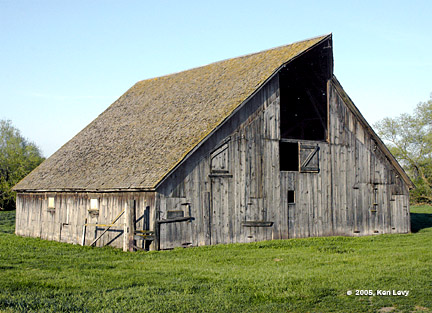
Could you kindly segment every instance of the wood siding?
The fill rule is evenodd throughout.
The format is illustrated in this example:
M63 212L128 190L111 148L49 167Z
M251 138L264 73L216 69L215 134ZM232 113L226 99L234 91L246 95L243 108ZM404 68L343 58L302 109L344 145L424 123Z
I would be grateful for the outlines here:
M280 236L274 231L281 232L279 224L269 227L259 223L254 226L244 226L245 222L253 221L263 222L281 219L279 207L272 204L280 202L278 150L279 140L279 99L278 78L275 77L257 93L218 130L157 189L160 199L160 219L166 218L168 210L178 210L180 203L188 203L193 221L167 224L161 227L161 249L167 249L187 243L194 245L201 245L268 240ZM184 191L183 197L178 197L180 189Z
M344 102L341 96L332 84L329 89L330 109L330 147L332 158L333 196L332 205L337 234L349 234L350 230L357 234L393 233L391 232L405 233L410 231L409 203L409 192L408 188L390 161L381 150L371 134L371 130L358 119Z
M131 201L135 200L135 208L136 230L153 230L155 197L154 192L119 193L18 193L17 198L16 235L38 237L45 239L78 244L82 244L83 230L86 219L88 224L100 224L109 225L116 217ZM128 214L123 214L115 224L96 242L96 246L103 246L108 245L119 248L124 247L124 232ZM88 225L85 231L85 244L88 245L108 227ZM99 207L98 211L90 209L90 199L98 199ZM48 208L48 197L55 197L55 208ZM143 246L143 240L136 244Z
M348 107L329 81L328 92L329 112L328 141L289 140L298 143L300 164L310 156L309 162L297 171L279 171L280 109L278 77L276 76L265 86L240 110L226 123L159 187L158 192L160 198L159 217L165 219L169 210L182 210L182 202L187 204L187 214L193 217L193 221L165 224L161 229L161 248L166 249L178 246L258 241L263 240L316 236L346 235L350 236L386 233L404 233L410 231L408 189L391 164L360 120ZM295 193L295 201L288 204L288 190Z

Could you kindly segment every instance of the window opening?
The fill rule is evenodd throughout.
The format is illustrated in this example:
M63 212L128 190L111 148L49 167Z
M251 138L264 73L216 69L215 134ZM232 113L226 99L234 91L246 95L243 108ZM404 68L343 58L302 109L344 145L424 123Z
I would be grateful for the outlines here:
M53 197L48 197L48 209L54 209L55 207L55 198Z
M288 190L288 204L294 204L295 202L295 191L293 190Z
M283 141L279 142L280 162L280 170L283 171L298 171L299 169L299 156L298 143L286 142L281 142Z
M99 203L98 199L90 199L90 209L93 210L98 210L99 208Z

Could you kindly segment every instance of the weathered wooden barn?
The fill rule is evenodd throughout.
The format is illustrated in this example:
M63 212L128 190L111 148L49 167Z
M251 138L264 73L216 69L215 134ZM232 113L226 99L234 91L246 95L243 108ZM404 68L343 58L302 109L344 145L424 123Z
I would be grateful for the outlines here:
M174 74L138 82L91 123L13 188L17 191L16 234L79 244L122 247L126 250L141 249L167 249L180 246L195 246L315 236L345 235L350 236L389 233L406 233L410 231L409 192L412 182L348 97L333 73L332 35L326 35L261 52L219 62Z

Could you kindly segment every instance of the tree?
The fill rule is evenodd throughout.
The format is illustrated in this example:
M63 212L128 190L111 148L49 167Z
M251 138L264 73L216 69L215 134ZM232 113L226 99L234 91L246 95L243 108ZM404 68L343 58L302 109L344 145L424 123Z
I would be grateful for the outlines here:
M415 109L413 115L403 114L395 118L385 118L374 125L377 132L403 167L414 183L416 188L411 191L411 198L414 203L432 203L432 93L431 99L426 102L419 103Z
M11 121L7 120L0 120L0 209L11 210L15 209L15 192L11 191L11 188L35 168L44 160L38 147L33 143L28 141L21 136L20 132L17 128L13 127Z

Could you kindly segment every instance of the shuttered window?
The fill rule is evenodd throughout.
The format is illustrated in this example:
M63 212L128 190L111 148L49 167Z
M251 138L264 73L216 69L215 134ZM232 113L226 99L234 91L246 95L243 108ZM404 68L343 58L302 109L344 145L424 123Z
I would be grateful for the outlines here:
M300 172L309 173L315 173L319 172L319 146L317 145L308 145L300 144Z
M228 143L225 143L217 149L211 154L211 172L214 173L229 173L229 154Z
M320 169L319 168L319 146L317 145L305 144L301 143L282 140L279 145L280 169L282 171L297 171L305 173L318 173Z

